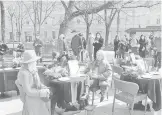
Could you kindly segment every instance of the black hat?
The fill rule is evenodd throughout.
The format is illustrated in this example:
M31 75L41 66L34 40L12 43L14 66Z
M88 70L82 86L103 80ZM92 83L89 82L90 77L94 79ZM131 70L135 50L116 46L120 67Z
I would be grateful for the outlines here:
M71 34L72 33L76 33L77 31L76 30L72 30Z
M83 36L83 34L81 33L77 34L80 36Z

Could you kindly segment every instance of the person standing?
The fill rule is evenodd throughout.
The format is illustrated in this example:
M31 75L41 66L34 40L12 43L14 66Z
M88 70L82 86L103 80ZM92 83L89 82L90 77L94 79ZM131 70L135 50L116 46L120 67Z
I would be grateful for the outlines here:
M120 41L118 35L116 35L114 41L114 46L115 58L119 57L118 56L117 52L119 48L119 45Z
M23 63L21 68L20 69L18 74L17 79L15 82L20 92L20 98L23 103L23 108L22 115L50 115L50 108L49 104L50 90L45 86L41 83L40 78L38 74L38 71L36 65L36 61L41 58L39 57L37 57L35 52L33 51L35 50L26 50L23 55L22 63Z
M93 44L94 48L94 60L96 60L96 54L98 50L100 50L103 45L103 41L104 41L100 33L98 31L96 34L95 40Z
M36 55L41 57L42 55L42 51L43 43L38 36L37 36L35 40L34 41L33 45L35 50ZM42 58L40 58L40 62L42 62Z
M93 55L92 57L93 53L93 47L94 35L90 33L88 38L87 45L87 50L89 54L89 57L92 62L93 58L92 60Z
M72 38L71 43L71 47L75 56L77 56L77 57L79 61L79 57L80 51L83 47L82 40L83 35L80 33L78 34L77 34Z
M154 66L158 68L156 69L160 69L161 67L161 38L160 37L156 37L155 40L154 39L156 53L154 59L155 59L155 63Z
M141 35L139 41L139 46L140 44L139 51L139 55L143 58L145 58L146 52L146 48L147 42L144 36L145 35Z
M60 54L61 55L65 54L63 53L67 51L67 45L65 39L65 35L63 34L61 34L58 39L57 46L57 50Z

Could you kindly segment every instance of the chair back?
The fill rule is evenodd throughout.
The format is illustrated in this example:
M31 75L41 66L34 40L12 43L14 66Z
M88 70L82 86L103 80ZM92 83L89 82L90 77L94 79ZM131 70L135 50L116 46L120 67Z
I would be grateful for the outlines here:
M79 66L79 62L76 60L69 60L68 63L69 70L70 76L72 76L76 75L79 71L80 67Z
M104 57L109 63L113 63L112 60L114 58L115 52L113 51L104 51Z
M117 74L121 75L123 71L123 68L120 67L115 65L111 65L112 67L112 69L113 73L117 73Z
M123 81L115 78L113 78L114 82L115 89L116 89L123 92L136 96L134 95L137 95L139 88L138 84L130 82Z
M149 71L151 66L152 68L154 65L154 59L152 58L144 58L145 66L146 70Z
M120 65L122 63L121 59L118 58L116 59L113 58L113 65Z

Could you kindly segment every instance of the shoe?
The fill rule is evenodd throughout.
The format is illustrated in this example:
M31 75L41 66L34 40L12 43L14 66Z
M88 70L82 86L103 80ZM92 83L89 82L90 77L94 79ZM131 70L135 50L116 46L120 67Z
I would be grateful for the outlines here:
M83 100L87 99L88 95L87 94L83 94L80 99Z
M104 97L102 96L101 95L100 102L103 102L104 101Z

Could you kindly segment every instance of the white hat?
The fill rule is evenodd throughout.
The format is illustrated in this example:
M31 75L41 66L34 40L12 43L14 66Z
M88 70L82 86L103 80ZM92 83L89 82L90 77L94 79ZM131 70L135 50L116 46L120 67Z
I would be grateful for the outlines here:
M62 34L58 37L61 39L65 37L65 36L66 35Z
M40 57L36 56L36 54L34 50L26 50L23 54L23 55L22 63L28 63L36 61L42 57Z

